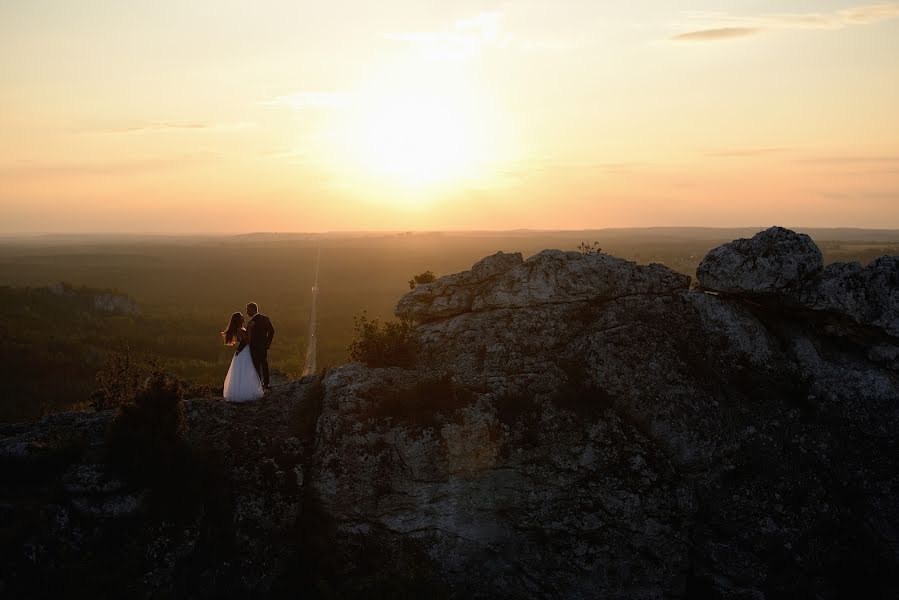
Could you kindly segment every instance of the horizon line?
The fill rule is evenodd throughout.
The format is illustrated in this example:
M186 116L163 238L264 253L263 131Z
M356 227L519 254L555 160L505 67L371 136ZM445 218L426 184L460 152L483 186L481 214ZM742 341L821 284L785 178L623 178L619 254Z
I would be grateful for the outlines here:
M899 227L828 226L776 225L756 225L731 225L725 226L689 225L617 226L609 227L573 228L453 229L340 229L317 231L271 231L259 230L239 232L215 231L180 232L164 231L136 231L122 232L100 231L69 232L61 231L0 232L0 238L79 237L87 236L98 237L241 237L257 235L288 235L292 236L301 235L313 236L357 234L423 234L446 233L484 233L489 234L512 233L566 233L604 231L645 230L682 230L686 229L703 230L766 229L773 226L778 226L793 230L837 230L882 231L899 231Z

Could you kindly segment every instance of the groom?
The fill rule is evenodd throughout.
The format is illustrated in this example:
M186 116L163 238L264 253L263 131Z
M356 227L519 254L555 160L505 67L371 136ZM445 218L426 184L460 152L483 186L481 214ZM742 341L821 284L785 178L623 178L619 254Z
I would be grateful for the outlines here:
M250 338L249 344L252 361L262 380L264 389L270 389L269 368L267 354L274 336L274 329L270 319L266 316L258 313L258 307L255 302L251 302L245 307L249 318L247 328Z

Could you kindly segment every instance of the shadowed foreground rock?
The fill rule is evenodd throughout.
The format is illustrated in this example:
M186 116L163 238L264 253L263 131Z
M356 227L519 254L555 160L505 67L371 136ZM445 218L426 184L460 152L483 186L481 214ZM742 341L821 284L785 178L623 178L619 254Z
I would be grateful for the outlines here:
M313 384L298 384L251 407L204 400L189 402L185 411L200 484L187 489L181 511L173 511L169 497L110 477L101 459L103 426L109 415L60 414L31 425L0 426L0 455L7 474L2 503L5 590L15 596L31 589L54 591L49 573L73 585L168 596L372 596L631 598L895 598L899 592L899 474L896 435L899 418L899 321L897 317L897 258L884 257L868 265L821 265L821 255L809 238L775 228L711 251L698 270L700 289L661 265L642 266L609 256L547 250L528 259L501 253L481 261L471 270L419 286L400 300L396 313L420 322L421 352L416 370L340 367Z

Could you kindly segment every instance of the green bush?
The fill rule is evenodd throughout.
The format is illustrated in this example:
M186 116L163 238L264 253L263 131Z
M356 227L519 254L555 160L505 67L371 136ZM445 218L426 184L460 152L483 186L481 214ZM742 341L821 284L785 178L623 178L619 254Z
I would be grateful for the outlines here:
M348 348L349 360L353 362L360 362L372 367L385 367L396 366L406 368L413 366L418 348L418 340L414 324L409 320L382 322L377 318L369 320L364 312L361 317L354 318L355 336Z
M155 374L149 378L144 386L135 394L133 404L122 404L108 431L107 445L110 463L125 472L128 477L143 482L154 483L169 475L183 465L186 446L184 439L185 430L183 392L179 381L162 374Z
M413 288L414 290L417 285L430 283L436 280L435 274L432 271L428 270L420 274L414 276L408 282L411 291Z

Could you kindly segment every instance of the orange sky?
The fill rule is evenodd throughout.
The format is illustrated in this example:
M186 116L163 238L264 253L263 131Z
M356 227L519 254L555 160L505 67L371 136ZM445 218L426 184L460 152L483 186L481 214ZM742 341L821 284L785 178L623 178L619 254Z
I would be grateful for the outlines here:
M899 3L699 1L674 7L664 0L642 0L609 7L593 1L500 3L408 1L383 3L266 1L57 2L0 3L0 233L57 232L205 232L442 229L585 228L668 225L728 226L753 225L899 227Z

